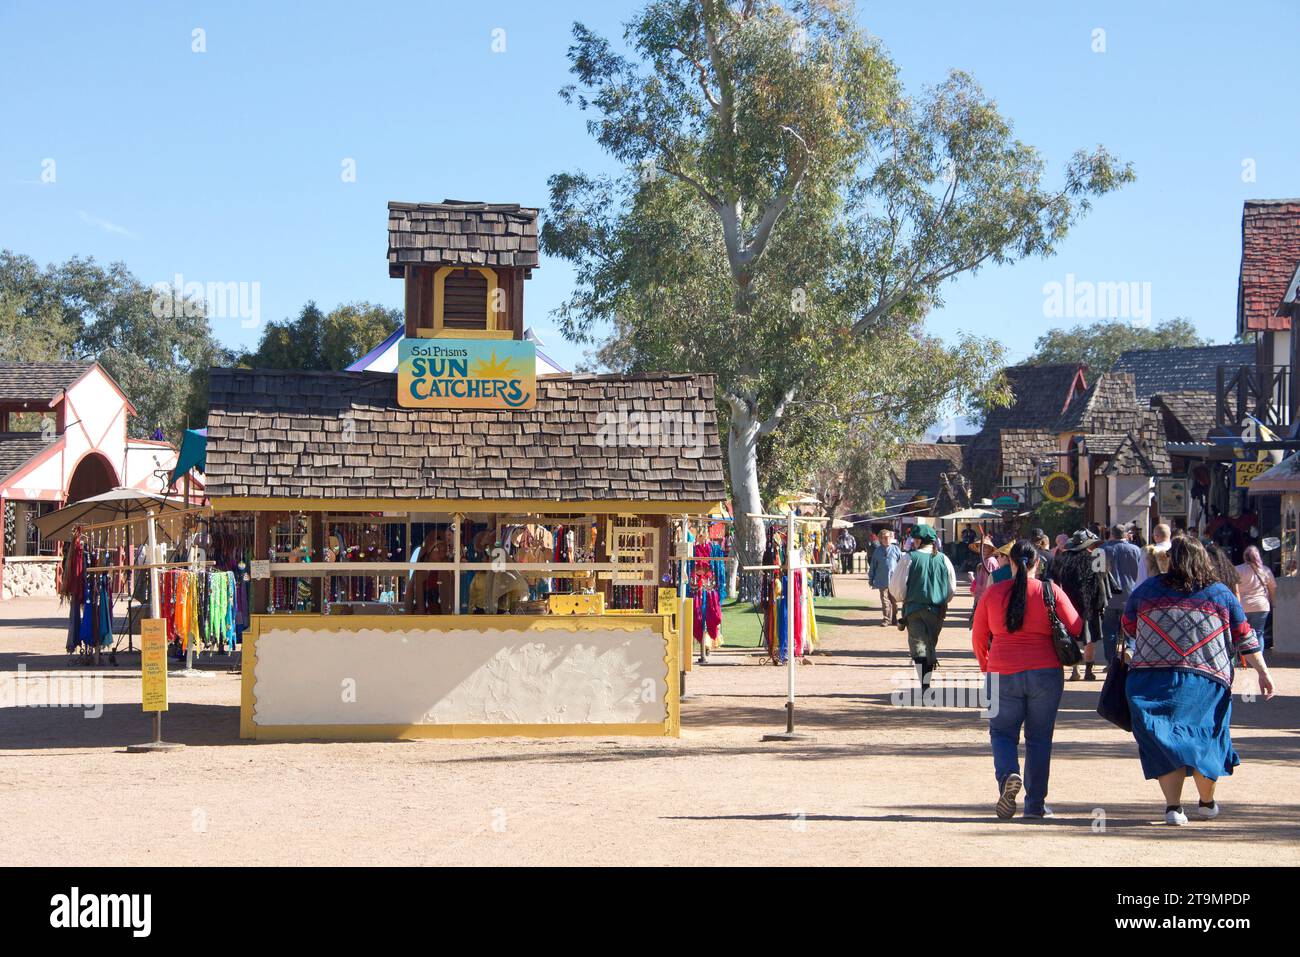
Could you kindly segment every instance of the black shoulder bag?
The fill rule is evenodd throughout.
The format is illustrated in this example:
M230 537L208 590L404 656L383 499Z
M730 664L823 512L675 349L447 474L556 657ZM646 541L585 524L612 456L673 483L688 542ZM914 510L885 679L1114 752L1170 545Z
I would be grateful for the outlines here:
M1083 652L1057 615L1056 611L1054 591L1051 582L1043 582L1042 592L1051 627L1053 646L1059 662L1064 666L1075 666L1083 660Z

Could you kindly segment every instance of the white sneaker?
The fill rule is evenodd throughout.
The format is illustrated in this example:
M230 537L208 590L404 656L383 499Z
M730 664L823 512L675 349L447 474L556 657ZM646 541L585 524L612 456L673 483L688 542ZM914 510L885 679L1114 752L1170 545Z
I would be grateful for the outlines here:
M1198 816L1204 819L1215 819L1220 813L1220 806L1216 799L1209 808L1199 805L1197 810Z
M1168 825L1182 826L1188 823L1188 817L1182 810L1173 809L1165 811L1165 823Z

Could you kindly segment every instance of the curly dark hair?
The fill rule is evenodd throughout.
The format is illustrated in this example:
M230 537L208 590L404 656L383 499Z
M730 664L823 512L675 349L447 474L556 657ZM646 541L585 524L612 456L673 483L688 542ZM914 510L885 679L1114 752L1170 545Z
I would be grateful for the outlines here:
M1172 538L1169 554L1169 569L1163 576L1164 582L1173 589L1186 592L1195 592L1210 586L1220 580L1216 567L1203 545L1193 537L1182 536Z

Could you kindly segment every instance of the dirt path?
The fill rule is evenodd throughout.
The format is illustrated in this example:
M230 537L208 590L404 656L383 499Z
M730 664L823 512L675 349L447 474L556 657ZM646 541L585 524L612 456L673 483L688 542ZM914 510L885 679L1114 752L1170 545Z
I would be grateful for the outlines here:
M1157 823L1163 808L1155 783L1143 781L1132 740L1094 715L1097 685L1068 684L1058 727L1049 800L1059 817L1048 824L992 819L993 782L986 727L973 709L898 707L890 695L911 677L900 633L879 626L879 613L858 577L837 581L838 594L862 598L863 606L820 617L827 654L798 669L799 724L813 739L798 743L760 744L761 733L784 728L785 673L748 652L722 652L690 675L681 740L611 739L436 741L389 744L250 744L238 740L238 679L214 663L211 677L171 681L167 737L189 746L167 755L128 755L122 746L145 739L149 724L139 711L137 658L103 670L104 714L94 721L68 709L0 708L0 864L742 864L1016 864L1299 864L1300 860L1300 666L1275 663L1279 698L1234 704L1234 739L1245 763L1221 788L1224 816L1176 830ZM54 601L28 600L0 604L0 679L8 682L21 664L30 672L63 667L61 618ZM944 678L958 682L975 675L963 608L939 644ZM1236 691L1253 688L1253 676L1242 676Z

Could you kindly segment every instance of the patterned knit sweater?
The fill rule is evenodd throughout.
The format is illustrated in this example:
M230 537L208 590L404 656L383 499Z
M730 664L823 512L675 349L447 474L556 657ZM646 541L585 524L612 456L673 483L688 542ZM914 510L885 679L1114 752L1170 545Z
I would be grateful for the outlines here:
M1230 589L1218 582L1197 592L1182 592L1167 586L1163 575L1147 579L1132 592L1126 604L1121 624L1133 656L1130 666L1135 669L1164 668L1198 673L1231 689L1234 657L1238 654L1250 654L1261 650L1260 641L1247 621L1243 609Z

